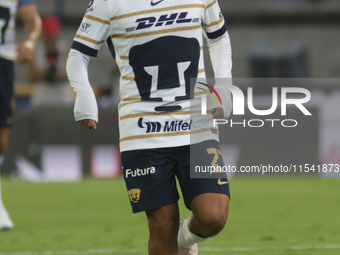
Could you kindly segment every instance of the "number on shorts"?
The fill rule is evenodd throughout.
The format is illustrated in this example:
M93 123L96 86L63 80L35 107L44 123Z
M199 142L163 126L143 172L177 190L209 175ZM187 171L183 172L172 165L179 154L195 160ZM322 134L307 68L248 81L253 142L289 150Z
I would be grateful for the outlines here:
M212 148L208 148L207 151L208 154L213 154L214 156L212 162L211 160L211 164L216 170L217 168L217 163L220 155L221 157L222 153L220 149Z

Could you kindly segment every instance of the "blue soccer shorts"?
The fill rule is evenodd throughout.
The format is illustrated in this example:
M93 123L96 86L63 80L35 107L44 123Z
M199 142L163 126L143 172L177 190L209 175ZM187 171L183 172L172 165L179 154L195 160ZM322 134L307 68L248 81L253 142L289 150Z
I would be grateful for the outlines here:
M193 199L200 194L209 193L217 193L224 194L230 197L229 184L227 178L220 179L212 178L190 178L190 168L193 167L193 162L198 163L201 165L211 166L215 156L206 152L212 148L219 150L218 141L210 140L199 144L177 147L168 148L146 149L121 152L122 164L122 169L132 209L134 213L156 209L175 203L179 200L179 195L176 183L176 176L180 185L186 207L190 210L190 205ZM221 155L217 162L219 166L225 166Z

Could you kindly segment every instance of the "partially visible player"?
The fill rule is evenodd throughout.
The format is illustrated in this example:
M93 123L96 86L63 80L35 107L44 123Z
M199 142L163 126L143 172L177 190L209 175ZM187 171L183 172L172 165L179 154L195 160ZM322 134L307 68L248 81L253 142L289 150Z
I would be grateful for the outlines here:
M69 106L73 105L74 99L71 88L68 81L66 73L66 62L70 45L66 44L61 38L60 34L62 30L62 24L60 19L55 15L44 15L42 18L42 38L43 44L38 44L37 49L37 53L34 61L30 62L27 69L28 73L28 78L31 83L35 83L35 87L31 96L30 101L32 107L47 106Z
M203 34L207 37L209 50L216 78L231 78L231 47L226 25L217 0L132 0L128 1L112 0L91 0L90 4L73 42L67 64L67 71L72 86L77 94L74 111L76 121L93 130L97 129L98 111L95 97L89 82L87 69L90 57L96 57L101 45L106 42L119 67L121 75L120 84L121 101L119 107L120 146L123 172L133 212L146 212L150 235L149 240L149 255L198 255L197 244L219 233L224 227L228 216L229 200L229 185L227 179L190 179L191 151L194 159L206 166L211 166L212 162L224 165L219 153L218 132L213 126L213 117L226 117L229 113L228 103L211 111L212 115L200 115L195 119L191 106L200 104L200 98L194 96L194 86L190 86L190 80L197 78L205 79L203 52ZM180 184L186 207L193 212L187 220L180 223L178 204L179 195L176 186L176 176Z
M33 60L36 44L41 32L41 19L38 13L36 5L33 0L0 0L0 167L4 160L4 154L7 149L11 126L13 121L12 115L15 102L14 101L14 63L16 59L20 63L25 63ZM1 182L0 184L0 230L10 230L13 228L13 224L3 204L1 196ZM24 23L26 35L25 40L17 45L15 43L15 19L17 12Z

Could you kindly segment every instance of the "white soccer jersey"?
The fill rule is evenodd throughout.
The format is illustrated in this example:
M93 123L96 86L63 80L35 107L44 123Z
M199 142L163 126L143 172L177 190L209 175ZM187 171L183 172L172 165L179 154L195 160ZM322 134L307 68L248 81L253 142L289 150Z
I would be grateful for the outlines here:
M16 49L15 36L15 20L17 12L18 5L30 4L34 2L34 0L0 0L0 57L10 60L15 60L17 55Z
M17 10L18 0L1 0L0 3L0 57L11 60L16 60L15 39L15 19Z
M226 26L218 4L217 0L130 0L126 1L112 0L92 0L76 35L72 47L77 50L87 55L95 57L102 44L106 43L117 63L121 72L120 85L120 92L121 100L119 107L120 147L122 151L142 149L180 146L189 144L194 135L198 138L195 142L211 139L218 139L217 129L212 126L212 120L210 115L194 117L193 105L200 106L200 98L191 101L189 96L194 94L194 90L190 86L190 78L205 78L202 31L206 33L208 38L215 39L226 33Z

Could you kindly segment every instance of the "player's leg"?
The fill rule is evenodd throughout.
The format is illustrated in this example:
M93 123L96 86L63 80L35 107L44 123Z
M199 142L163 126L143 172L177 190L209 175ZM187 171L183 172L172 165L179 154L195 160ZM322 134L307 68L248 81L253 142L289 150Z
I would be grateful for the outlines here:
M2 200L1 183L1 166L4 160L4 155L2 154L6 151L8 144L8 140L10 132L10 130L6 128L0 128L0 231L6 230L10 230L13 228L13 224L4 205Z
M0 58L0 71L1 69L0 78L0 173L1 171L1 165L4 159L3 155L7 149L10 133L10 127L12 123L12 114L14 106L13 88L14 84L14 65L13 61L8 60ZM13 225L4 206L2 201L1 190L1 183L0 186L0 230L5 230L12 229Z
M208 238L217 235L224 227L226 223L228 215L229 203L229 197L223 194L211 193L206 193L198 196L194 198L191 204L192 214L188 221L188 226L190 231L198 236Z
M0 58L0 71L1 69L0 78L0 155L3 155L7 149L10 132L10 128L12 124L12 119L14 104L14 98L13 94L14 84L14 66L12 61L6 60Z
M13 61L8 60L0 58L0 71L1 69L0 76L0 155L3 155L7 149L10 132L10 128L12 124L13 120L13 110L15 102L14 99L14 65Z
M179 225L179 211L177 203L175 203L161 208L148 211L146 213L148 219L149 233L150 231L149 242L149 255L157 255L161 254L168 255L178 255L178 251L177 236Z
M227 195L214 193L206 193L197 196L192 200L191 207L192 213L189 217L187 221L182 224L178 236L178 242L182 247L186 248L190 248L195 244L207 240L207 239L216 235L223 229L226 223L228 215L229 203L229 198Z
M203 178L190 178L189 164L193 165L210 166L217 163L220 167L224 165L223 160L220 156L218 144L216 141L207 141L195 146L191 146L190 151L191 155L187 155L183 160L182 166L178 173L179 180L186 205L188 209L192 210L192 214L187 221L182 224L179 231L178 239L179 245L185 248L190 248L196 243L204 241L208 238L218 234L224 227L226 223L228 215L230 193L229 190L229 184L226 175L220 175L221 178L205 178L207 176L202 176ZM211 153L212 149L216 150L216 153Z
M3 204L2 200L1 187L1 177L0 179L0 231L9 230L11 230L13 228L13 224L10 218L6 209Z
M122 163L122 169L130 200L131 205L134 213L145 211L147 216L150 236L149 239L149 254L154 255L178 255L177 236L179 224L179 212L177 202L179 198L178 192L176 186L175 171L176 165L176 161L172 159L171 152L175 149L169 148L163 148L159 149L152 149L128 151L121 153Z
M3 155L7 149L8 145L9 138L10 134L10 129L8 128L4 128L0 127L0 156L4 156ZM1 167L1 163L0 165Z

